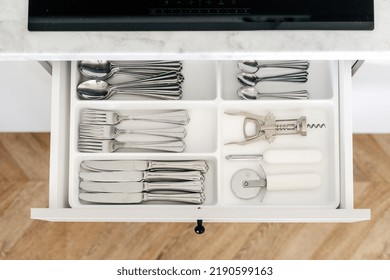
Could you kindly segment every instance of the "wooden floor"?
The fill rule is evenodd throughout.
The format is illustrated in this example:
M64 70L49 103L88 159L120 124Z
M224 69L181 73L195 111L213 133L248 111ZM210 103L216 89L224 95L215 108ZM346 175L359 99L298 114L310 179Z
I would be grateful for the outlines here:
M161 224L153 223L54 223L30 220L30 208L48 206L49 150L50 134L0 134L0 259L390 259L390 135L354 135L355 207L360 208L372 208L372 221L349 224L207 224L207 232L203 235L195 235L193 231L194 224L180 223Z

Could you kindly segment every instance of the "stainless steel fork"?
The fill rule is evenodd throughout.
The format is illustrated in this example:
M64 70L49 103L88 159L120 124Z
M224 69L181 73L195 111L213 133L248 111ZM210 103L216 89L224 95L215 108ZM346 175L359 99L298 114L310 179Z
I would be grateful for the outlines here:
M164 128L148 129L120 129L115 125L98 125L84 124L80 124L79 129L79 138L89 138L105 140L115 139L117 136L122 135L138 134L145 135L161 136L162 137L174 139L184 139L186 135L186 130L184 126L176 126Z
M187 110L167 111L160 113L153 113L141 115L120 115L114 111L110 111L90 109L87 109L82 112L81 117L81 123L91 124L108 125L114 125L119 123L125 120L138 120L156 122L167 123L172 124L185 125L189 123L190 119Z
M80 152L93 153L110 153L114 152L118 149L127 148L127 149L146 150L151 150L165 152L183 152L185 149L185 142L181 140L171 141L165 141L141 142L121 142L114 140L83 139L79 139L78 144L78 148Z

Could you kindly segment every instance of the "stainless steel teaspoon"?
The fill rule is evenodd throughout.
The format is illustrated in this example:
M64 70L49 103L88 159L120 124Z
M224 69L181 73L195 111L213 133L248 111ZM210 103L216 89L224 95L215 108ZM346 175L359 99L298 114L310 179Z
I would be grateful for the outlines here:
M84 60L79 63L79 71L86 77L96 79L100 79L105 80L110 78L117 73L133 75L146 76L152 74L157 74L165 71L174 71L179 72L182 68L182 63L179 61L134 61L123 63L114 63L109 61L101 60L93 60L95 61Z
M287 92L265 93L259 92L253 87L249 86L240 87L237 91L238 96L242 99L249 100L255 100L263 98L273 98L292 99L308 99L309 97L309 93L305 90L293 91Z
M288 69L307 70L309 67L309 63L308 61L300 60L292 60L274 63L260 63L256 60L246 60L242 61L238 61L238 67L239 67L241 71L254 74L255 73L262 68L284 68Z
M251 74L242 72L238 74L237 73L237 78L241 84L248 86L254 86L258 83L263 81L284 82L290 82L303 83L307 82L307 78L308 72L306 71L300 71L298 72L290 73L286 74L269 76L259 77L254 74Z
M159 99L170 100L179 100L182 96L182 90L180 85L152 85L147 87L131 88L125 88L117 86L113 86L105 81L99 80L88 80L78 85L77 92L80 98L86 100L102 100L109 99L112 95L117 94L121 94L141 96Z

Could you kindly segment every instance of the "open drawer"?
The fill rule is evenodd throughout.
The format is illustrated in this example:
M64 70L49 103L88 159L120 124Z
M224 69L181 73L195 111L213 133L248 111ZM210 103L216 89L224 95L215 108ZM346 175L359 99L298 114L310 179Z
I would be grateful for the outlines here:
M31 218L52 221L109 222L193 222L200 220L208 222L352 222L370 219L370 209L354 209L353 200L351 95L351 64L343 61L311 61L308 82L303 86L310 92L310 100L240 100L236 93L238 83L235 77L237 72L236 61L183 61L183 73L185 80L183 87L183 99L175 101L134 100L115 98L105 101L86 101L77 99L76 87L80 80L76 62L53 62L53 75L50 188L49 193L49 208L32 209ZM202 205L177 204L89 205L80 202L78 198L80 163L84 160L151 160L205 160L210 166L204 181L206 200ZM160 153L156 152L91 154L81 153L77 150L78 127L80 112L87 108L122 111L139 110L175 110L186 109L192 119L187 128L186 149L183 153ZM262 201L257 197L246 200L238 199L232 192L231 185L233 173L243 169L258 169L260 164L267 174L302 172L317 174L320 178L319 186L315 190L303 191L268 191ZM232 111L243 111L260 115L271 113L278 119L290 119L305 116L309 124L307 135L277 135L273 142L261 141L243 146L225 144L242 136L242 118L225 114ZM226 156L232 154L262 154L270 150L307 149L319 150L323 156L319 163L298 165L294 164L275 165L260 161L227 161ZM272 85L265 86L264 91L275 91ZM288 90L282 87L279 91Z

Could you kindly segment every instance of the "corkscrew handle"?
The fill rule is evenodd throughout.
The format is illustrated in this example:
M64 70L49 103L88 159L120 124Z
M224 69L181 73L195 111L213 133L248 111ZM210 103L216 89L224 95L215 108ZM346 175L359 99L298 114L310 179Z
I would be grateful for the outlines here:
M298 119L296 119L276 120L275 125L275 133L278 135L295 134L299 134L303 136L307 136L307 120L305 116L303 116Z

